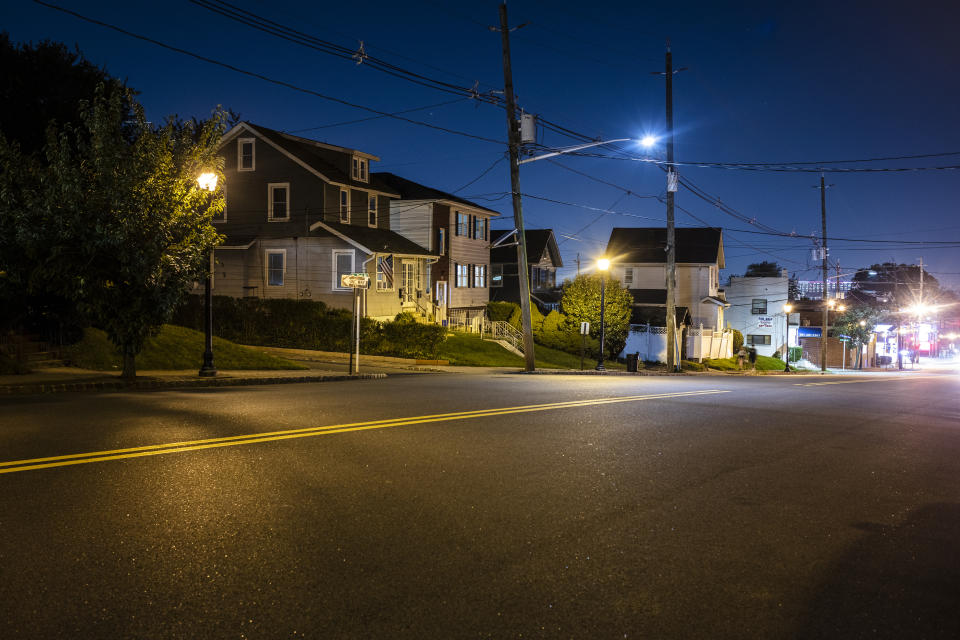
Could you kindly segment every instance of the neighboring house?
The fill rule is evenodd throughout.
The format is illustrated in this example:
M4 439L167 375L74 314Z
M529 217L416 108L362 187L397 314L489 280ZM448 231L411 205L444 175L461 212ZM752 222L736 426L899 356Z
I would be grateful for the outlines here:
M397 233L426 248L436 257L429 274L430 301L436 306L438 320L448 320L454 325L468 325L484 316L489 297L490 277L490 219L499 213L454 195L385 172L373 174L375 178L399 195L399 199L390 200L391 228Z
M719 228L677 228L675 232L676 254L675 296L677 331L687 333L688 340L678 340L684 357L725 357L731 345L724 333L725 323L724 311L729 306L719 286L719 270L725 267L722 232ZM666 228L614 228L611 232L605 255L611 262L610 272L635 298L631 325L664 327L666 323ZM660 358L660 352L655 350L652 357ZM631 349L628 338L627 353Z
M744 337L744 344L755 347L759 355L771 356L776 352L783 354L787 339L787 326L783 306L788 301L789 276L784 270L782 275L777 277L749 277L731 276L725 290L727 300L730 305L726 315L729 326L740 331ZM795 338L792 345L797 345Z
M556 281L556 270L563 265L557 242L552 229L525 229L528 265L530 271L529 280L531 298L543 313L559 308L561 293ZM493 230L490 237L492 245L501 242L500 246L492 247L490 251L491 272L490 299L494 301L520 302L516 239L515 231Z
M214 222L218 232L226 236L226 242L215 249L214 294L238 297L281 298L320 300L332 307L352 308L353 290L340 287L341 274L363 272L369 274L372 283L364 299L364 315L387 320L404 309L426 316L434 314L428 293L429 265L437 259L429 250L390 230L390 202L399 198L398 193L371 173L370 167L379 158L367 153L286 134L243 121L226 133L219 148L224 162L226 209Z

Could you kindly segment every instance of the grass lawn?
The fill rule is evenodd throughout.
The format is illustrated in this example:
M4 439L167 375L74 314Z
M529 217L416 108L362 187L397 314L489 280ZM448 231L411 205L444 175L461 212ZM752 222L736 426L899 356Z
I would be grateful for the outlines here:
M136 358L137 370L198 370L202 362L202 354L204 350L204 334L187 328L171 325L164 325L160 333L147 341L142 351ZM223 370L288 370L307 369L304 365L262 353L257 350L214 337L213 341L214 361L217 368ZM118 371L122 368L120 356L104 332L97 329L87 328L80 342L64 349L64 358L74 366L95 370Z
M480 339L478 335L465 333L450 334L440 348L439 358L448 360L451 365L470 366L513 367L521 368L525 365L523 358L508 351L495 342ZM580 369L580 359L578 355L574 355L540 345L535 345L536 363L537 368L566 369ZM614 362L607 362L605 366L609 369L625 369L624 365ZM597 363L589 357L584 360L584 367L591 370Z
M782 359L759 355L757 357L756 369L759 371L783 371L785 366ZM704 365L711 369L723 371L737 371L737 357L730 357L732 358L704 360ZM745 358L744 367L744 371L751 368L749 360Z

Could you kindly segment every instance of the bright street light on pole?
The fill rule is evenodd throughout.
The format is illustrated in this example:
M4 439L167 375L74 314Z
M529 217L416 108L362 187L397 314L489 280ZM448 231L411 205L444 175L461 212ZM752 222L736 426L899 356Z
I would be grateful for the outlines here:
M596 369L598 371L605 371L604 361L605 337L605 283L607 270L609 269L610 263L609 259L604 258L597 261L597 268L600 272L601 276L601 294L600 317L600 346L598 362Z
M212 377L218 375L213 360L212 337L212 282L213 260L213 250L211 247L207 268L207 273L205 279L205 347L202 364L198 373L199 377ZM198 186L203 190L211 192L215 191L217 184L217 174L207 172L197 177Z

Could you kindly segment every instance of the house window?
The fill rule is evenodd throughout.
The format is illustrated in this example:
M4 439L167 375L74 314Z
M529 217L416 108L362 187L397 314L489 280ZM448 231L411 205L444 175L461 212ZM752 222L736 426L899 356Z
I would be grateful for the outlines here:
M368 224L371 227L376 227L378 218L377 213L377 195L370 195L368 209L369 207Z
M490 287L503 287L503 264L491 264L491 270Z
M771 345L771 335L759 335L749 334L746 336L747 340L747 344L752 345Z
M763 315L767 314L767 299L752 299L752 303L751 314L756 315Z
M354 273L354 250L333 250L333 275L332 290L350 290L341 286L341 275Z
M624 270L623 282L626 288L632 288L633 282L633 269L630 267L626 267Z
M265 258L267 286L284 286L285 262L285 250L269 250L265 251Z
M473 286L476 288L485 288L487 285L486 279L487 273L486 265L475 265L474 268Z
M352 162L352 178L359 181L364 182L368 182L368 160L363 158L353 157Z
M487 240L487 232L488 220L480 217L473 217L473 233L472 237L476 239Z
M344 224L349 224L349 190L345 189L340 189L339 221Z
M268 186L268 221L282 221L289 220L289 203L290 190L289 183L270 183Z
M394 273L393 268L394 260L393 255L377 256L376 289L382 291L393 290L394 286Z
M456 212L456 218L455 235L460 236L468 236L468 228L469 218L467 215L460 212Z
M437 247L438 255L445 255L446 251L446 229L442 227L438 229L438 245Z
M455 269L456 277L455 286L459 288L468 287L469 285L469 269L467 264L456 264Z
M255 167L255 138L239 138L238 143L237 152L238 156L237 163L238 171L254 171Z

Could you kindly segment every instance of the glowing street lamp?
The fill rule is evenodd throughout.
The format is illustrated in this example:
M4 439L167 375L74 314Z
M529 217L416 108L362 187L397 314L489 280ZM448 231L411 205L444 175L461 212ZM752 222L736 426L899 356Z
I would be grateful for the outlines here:
M605 277L610 265L609 259L604 258L597 261L597 268L600 272L601 276L601 302L600 325L600 347L598 363L596 367L596 371L605 371L604 362L605 322L604 323L605 309Z
M218 375L213 360L212 337L212 272L213 250L211 249L205 283L205 347L202 364L198 373L199 377L212 377ZM217 185L217 174L207 172L197 177L198 186L205 191L213 192Z
M640 140L640 144L645 148L652 148L656 143L658 139L654 136L650 135L646 135Z

